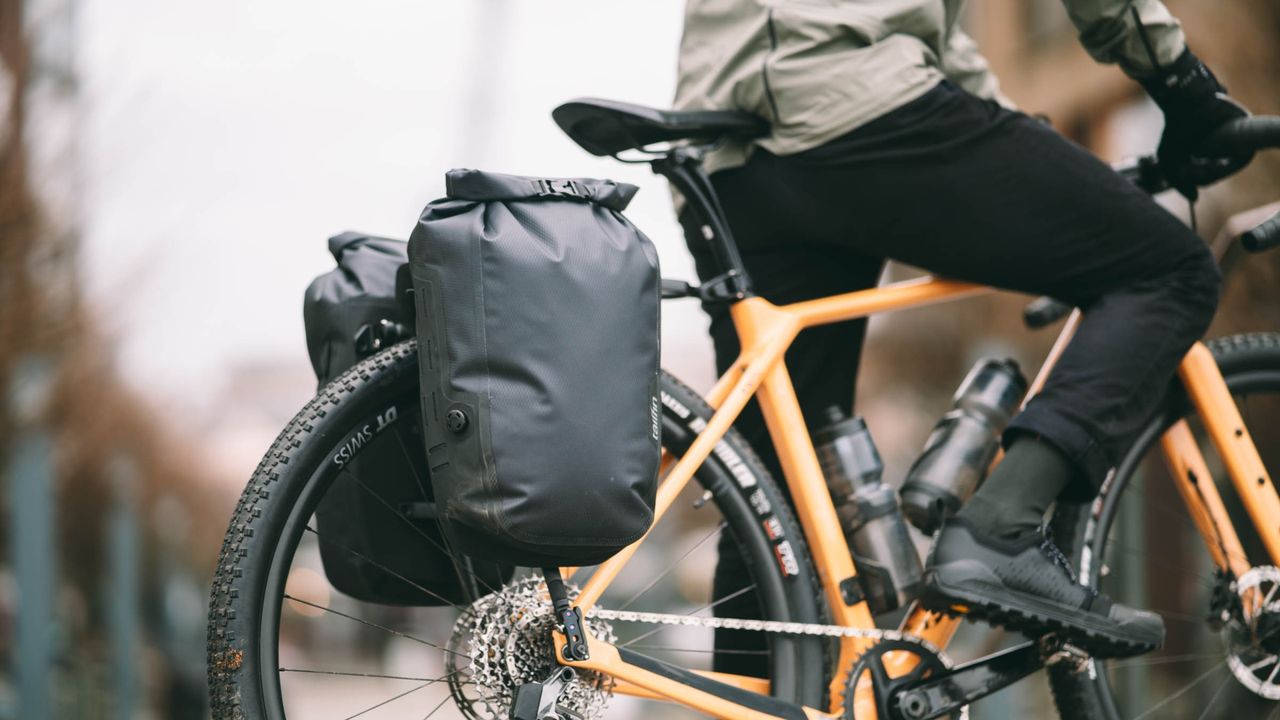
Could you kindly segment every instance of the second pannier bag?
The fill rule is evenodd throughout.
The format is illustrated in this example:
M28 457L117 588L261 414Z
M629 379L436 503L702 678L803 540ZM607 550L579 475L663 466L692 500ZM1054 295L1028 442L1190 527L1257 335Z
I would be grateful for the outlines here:
M532 178L456 169L446 175L447 197L428 204L408 242L413 283L428 461L442 528L456 546L477 557L527 566L583 565L599 563L644 535L652 520L660 451L658 381L660 276L655 246L621 214L638 188L609 180Z
M321 561L327 579L339 591L364 602L397 605L435 605L467 603L510 580L513 567L449 553L434 515L433 499L424 455L417 399L406 405L401 403L381 411L378 418L399 416L382 432L370 433L353 456L333 458L343 470L317 504L315 521ZM412 308L401 303L396 280L407 260L406 242L349 232L330 238L328 246L338 266L314 279L306 291L303 312L308 350L321 389L361 360L413 331Z

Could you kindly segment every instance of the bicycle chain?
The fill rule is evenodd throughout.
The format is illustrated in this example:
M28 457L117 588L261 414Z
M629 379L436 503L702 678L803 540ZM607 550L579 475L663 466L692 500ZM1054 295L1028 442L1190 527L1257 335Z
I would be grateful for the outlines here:
M473 720L496 720L507 716L515 688L525 682L540 681L555 664L543 642L554 621L541 579L529 577L513 583L471 605L456 622L446 653L450 690L461 712ZM772 633L785 635L909 642L938 657L942 654L930 641L895 630L866 629L824 624L732 618L698 617L692 615L607 609L595 607L585 617L592 636L609 643L617 643L611 623L618 622ZM565 688L559 705L579 717L594 720L602 715L614 685L610 676L584 671ZM455 665L460 658L470 660L467 666ZM569 595L576 598L577 588L569 585Z
M650 612L642 612L594 608L587 614L587 618L618 622L632 622L673 626L689 626L794 635L840 638L868 638L876 642L889 641L910 643L937 657L948 668L953 664L936 645L920 637L894 630L866 629L827 624L707 617ZM852 668L844 683L847 687L855 676L852 672L856 668ZM968 713L966 708L958 717L967 720Z
M827 624L706 617L663 613L616 610L593 608L586 617L610 621L699 627L760 632L791 635L848 638L862 638L910 642L920 645L932 653L941 654L939 649L928 641L917 636L893 630L867 629Z

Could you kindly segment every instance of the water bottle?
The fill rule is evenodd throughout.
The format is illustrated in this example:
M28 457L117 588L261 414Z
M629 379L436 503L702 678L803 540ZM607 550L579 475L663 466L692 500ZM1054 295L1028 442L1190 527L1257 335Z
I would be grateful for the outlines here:
M911 467L901 491L902 508L910 523L930 535L972 495L985 475L999 447L999 437L1026 392L1027 382L1013 359L999 360L988 358L982 360L969 372L954 396L954 408L939 421L927 441L923 453Z
M828 424L814 433L815 448L844 532L857 565L857 576L863 595L874 615L893 610L908 604L918 593L922 577L921 563L899 508L897 497L892 488L881 481L883 464L867 427L861 417L846 417L839 408L834 406L826 410Z

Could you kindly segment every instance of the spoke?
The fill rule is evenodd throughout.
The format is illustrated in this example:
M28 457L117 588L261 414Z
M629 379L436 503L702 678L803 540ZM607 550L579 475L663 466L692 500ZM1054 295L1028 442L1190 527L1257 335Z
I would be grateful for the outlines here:
M429 641L348 614L295 597L285 593L285 599L354 621L379 630L414 641L441 651L464 657L468 656L438 645Z
M1266 658L1258 662L1248 666L1245 668L1252 673L1268 665L1277 661L1278 657L1273 655Z
M1211 576L1181 564L1176 563L1149 552L1143 552L1125 545L1119 544L1112 535L1107 544L1109 552L1119 551L1131 556L1142 558L1143 560L1167 569L1176 571L1199 580L1199 584L1205 587L1212 587L1216 579Z
M448 605L461 612L466 609L429 590L382 565L362 554L350 548L321 536L315 529L308 525L305 529L315 535L319 542L331 545L347 552L420 591L428 596Z
M430 502L431 496L426 489L426 485L417 471L417 466L412 456L405 445L403 439L398 431L392 433L396 440L419 488L424 502Z
M691 616L719 605L742 595L756 588L756 586L754 583L704 606L695 609L685 614L687 616ZM661 625L653 629L640 635L625 643L620 644L619 647L628 647L661 631L669 627L685 627L687 626Z
M460 671L454 670L439 678L426 680L424 683L378 703L374 705L347 717L343 720L351 720L404 697L417 691L434 684L447 681L453 675Z
M686 614L693 615L713 608L740 596L755 589L756 586L753 582L752 584L712 602Z
M392 680L415 681L426 685L441 682L446 678L430 678L401 676L373 673L364 673L315 669L279 667L278 672L283 672L306 674L328 675L346 677L387 679Z
M1208 618L1204 615L1196 615L1188 613L1180 613L1171 611L1167 611L1157 607L1148 608L1148 609L1161 615L1166 622L1172 621L1182 623L1199 624L1208 623Z
M1107 667L1111 669L1116 669L1136 667L1147 667L1157 665L1187 662L1207 658L1220 657L1220 653L1208 653L1188 654L1151 658L1142 658L1128 661L1108 662Z
M428 682L394 696L354 714L346 717L344 720L351 720L404 697L408 695L416 692L432 684L432 682Z
M441 552L452 558L453 556L449 549L433 538L403 513L364 482L348 471L344 469L350 478L403 523ZM494 588L488 588L491 592Z
M411 527L414 531L450 559L457 573L461 576L463 572L462 567L457 560L458 556L454 554L450 548L446 547L448 540L442 533L443 545L433 538L365 483L347 470L351 478L396 516ZM398 431L393 433L395 438L419 488L425 502L430 500L425 484L417 472L417 468ZM470 575L491 593L497 591L478 574L470 572Z
M1206 705L1204 710L1196 720L1203 720L1208 717L1210 710L1214 708L1214 703L1225 689L1228 683L1233 679L1232 675L1228 674L1228 677L1224 679Z
M1157 510L1171 518L1177 518L1182 525L1185 534L1197 538L1201 538L1198 527L1194 524L1184 506L1176 506L1161 495L1152 496L1146 493L1145 489L1131 482L1124 492L1140 498L1144 505L1152 505ZM1163 567L1185 571L1202 579L1204 585L1211 587L1216 581L1215 577L1161 559L1148 553L1141 553L1117 545L1117 535L1110 534L1106 542L1106 550L1103 554L1103 558L1114 549L1120 549L1129 554L1144 557ZM1247 562L1248 558L1241 558Z
M722 520L718 525L685 552L673 563L629 599L616 608L619 610L625 610L640 597L650 590L659 582L670 574L678 565L710 539L716 536L726 527L727 523Z
M1135 482L1131 481L1125 490L1126 494L1131 494L1141 498L1144 504L1154 506L1157 510L1171 518L1179 519L1186 530L1192 531L1198 538L1198 531L1184 505L1176 505L1170 501L1163 495L1150 495L1146 492L1144 487L1139 487Z
M1214 673L1225 668L1225 661L1211 668L1189 683L1177 692L1167 697L1141 714L1131 720L1140 720L1151 715L1158 710L1189 691L1195 686Z
M437 712L452 698L452 694L447 694L422 720L427 720Z

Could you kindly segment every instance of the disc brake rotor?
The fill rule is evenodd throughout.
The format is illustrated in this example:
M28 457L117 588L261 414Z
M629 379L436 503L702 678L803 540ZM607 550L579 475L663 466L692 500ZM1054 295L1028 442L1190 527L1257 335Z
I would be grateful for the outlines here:
M1223 639L1228 650L1227 665L1238 681L1255 694L1271 700L1280 699L1280 568L1272 566L1259 566L1251 569L1238 579L1234 585L1235 592L1240 599L1241 617L1232 620L1223 630Z

